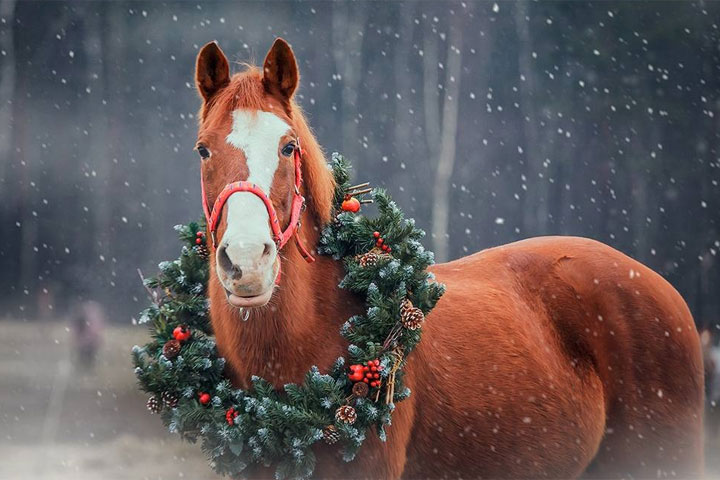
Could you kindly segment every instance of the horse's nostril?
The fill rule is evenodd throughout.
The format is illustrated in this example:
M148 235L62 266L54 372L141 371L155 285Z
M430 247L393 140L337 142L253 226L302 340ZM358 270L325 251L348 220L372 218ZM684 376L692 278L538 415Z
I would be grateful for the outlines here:
M226 272L232 275L233 279L238 279L242 276L242 272L241 268L233 264L233 263L229 257L224 246L221 246L218 250L218 254L219 266Z
M269 256L272 251L273 245L270 243L265 243L264 245L263 256Z

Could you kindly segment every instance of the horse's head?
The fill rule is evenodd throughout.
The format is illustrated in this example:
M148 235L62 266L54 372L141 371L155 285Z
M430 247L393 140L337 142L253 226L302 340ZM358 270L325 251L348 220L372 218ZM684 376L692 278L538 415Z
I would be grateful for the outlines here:
M196 86L203 100L196 148L200 157L205 201L210 210L217 210L217 230L213 234L215 246L214 269L231 305L238 307L264 306L271 298L280 267L277 230L285 231L291 220L296 191L295 155L299 145L299 129L306 128L301 120L298 126L292 97L298 85L299 75L296 60L290 47L283 39L277 39L265 58L263 71L252 68L231 77L227 58L215 42L204 45L198 56L196 66ZM244 180L246 187L257 186L254 191L233 191L225 187ZM271 229L271 212L276 211L278 230ZM222 205L217 199L229 193Z

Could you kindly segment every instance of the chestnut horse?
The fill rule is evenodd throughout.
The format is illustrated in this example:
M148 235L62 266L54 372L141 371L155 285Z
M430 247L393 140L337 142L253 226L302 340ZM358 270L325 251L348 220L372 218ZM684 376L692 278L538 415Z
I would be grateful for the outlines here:
M703 372L700 344L691 314L678 292L655 272L608 246L592 240L573 237L539 237L487 250L431 268L438 281L446 284L446 293L424 323L423 339L408 360L406 382L413 394L397 406L385 444L370 434L354 462L344 463L334 447L318 443L316 475L321 478L516 477L697 477L702 475ZM233 191L219 207L215 247L211 249L210 316L220 353L227 359L228 374L237 386L248 387L251 375L260 375L279 387L288 382L300 382L312 364L326 371L348 348L339 333L341 323L364 308L362 300L337 287L344 274L342 263L321 256L307 264L295 243L279 242L269 213L277 212L279 225L314 251L322 226L330 220L334 183L322 152L293 96L300 81L296 59L288 43L278 38L265 58L263 70L251 67L231 76L226 56L215 42L203 46L196 61L196 84L202 99L197 147L201 157L205 201L210 207L231 182L245 181L257 191ZM302 229L296 232L292 223L296 175L294 163L298 154L307 208L302 214ZM272 470L258 469L248 475L272 475Z

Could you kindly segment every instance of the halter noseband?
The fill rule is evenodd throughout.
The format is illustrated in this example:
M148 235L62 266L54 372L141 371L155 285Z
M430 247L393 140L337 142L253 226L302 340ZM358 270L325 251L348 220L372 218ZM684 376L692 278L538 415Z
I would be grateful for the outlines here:
M294 237L299 250L302 255L308 263L312 263L315 259L303 245L298 234L301 223L301 215L305 208L305 199L299 191L302 184L301 159L301 151L298 139L294 154L295 179L290 221L285 231L281 230L279 219L273 203L267 194L256 184L245 181L240 181L227 184L218 196L213 205L211 210L208 204L204 181L201 177L202 205L213 244L213 248L217 248L216 233L224 205L232 194L239 192L249 192L260 198L265 206L269 215L269 222L278 251L283 248L290 238Z

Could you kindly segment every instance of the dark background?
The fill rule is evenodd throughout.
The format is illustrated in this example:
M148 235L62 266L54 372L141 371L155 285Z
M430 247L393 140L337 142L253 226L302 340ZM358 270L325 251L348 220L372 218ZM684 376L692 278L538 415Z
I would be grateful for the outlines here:
M405 210L429 233L426 244L442 258L457 258L480 249L536 235L557 234L584 235L607 243L653 267L682 292L701 327L720 323L720 275L718 271L720 186L719 2L301 2L2 2L0 37L0 302L6 316L32 319L66 313L77 300L94 299L105 305L114 321L128 322L147 301L135 269L151 274L159 261L177 256L178 246L171 226L201 216L198 157L193 151L199 102L193 86L194 59L200 45L217 39L239 72L244 61L261 62L274 37L283 36L294 46L303 76L298 96L326 152L340 151L355 162L357 179L387 187Z

